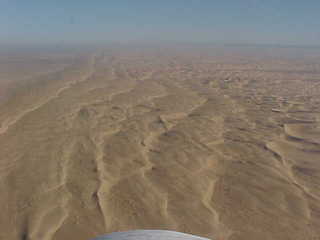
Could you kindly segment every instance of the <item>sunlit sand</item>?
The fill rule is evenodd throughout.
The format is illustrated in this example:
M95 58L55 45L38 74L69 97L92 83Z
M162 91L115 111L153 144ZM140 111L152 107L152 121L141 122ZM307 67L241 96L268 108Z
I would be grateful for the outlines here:
M162 229L183 232L218 240L316 239L320 234L320 54L291 56L289 50L189 48L180 50L169 47L165 49L106 49L99 51L70 55L21 56L20 61L14 61L8 56L0 56L6 67L0 68L0 148L0 239L21 240L87 240L107 233L137 229Z

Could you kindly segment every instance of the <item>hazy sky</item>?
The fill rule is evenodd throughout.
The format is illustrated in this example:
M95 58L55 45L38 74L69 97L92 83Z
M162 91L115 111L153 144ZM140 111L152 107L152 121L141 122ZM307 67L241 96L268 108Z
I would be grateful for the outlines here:
M68 42L111 42L158 41L191 42L246 43L291 44L316 45L320 44L320 0L185 0L53 0L0 0L0 43L35 43L46 42L51 43Z

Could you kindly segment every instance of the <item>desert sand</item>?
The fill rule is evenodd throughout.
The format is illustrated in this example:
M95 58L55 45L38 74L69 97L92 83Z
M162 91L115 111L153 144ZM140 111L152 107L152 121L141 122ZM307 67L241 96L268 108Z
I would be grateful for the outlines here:
M320 51L312 49L283 49L184 47L135 48L126 47L96 50L84 53L64 54L2 54L0 64L0 239L21 240L86 240L111 232L138 229L163 229L189 233L216 240L317 240L320 236Z

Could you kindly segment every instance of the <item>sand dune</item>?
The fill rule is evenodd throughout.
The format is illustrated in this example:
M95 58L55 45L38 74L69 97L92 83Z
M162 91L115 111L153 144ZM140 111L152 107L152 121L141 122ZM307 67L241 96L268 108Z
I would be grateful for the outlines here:
M259 52L245 54L216 51L210 54L195 50L184 51L136 50L125 49L116 51L103 50L84 55L77 55L61 69L46 72L21 85L17 84L7 101L0 106L0 188L2 212L0 219L0 239L24 240L89 239L111 232L139 229L164 229L189 233L213 239L246 240L255 239L317 239L320 235L320 125L320 95L319 74L308 72L308 66L305 62L288 58L265 57Z

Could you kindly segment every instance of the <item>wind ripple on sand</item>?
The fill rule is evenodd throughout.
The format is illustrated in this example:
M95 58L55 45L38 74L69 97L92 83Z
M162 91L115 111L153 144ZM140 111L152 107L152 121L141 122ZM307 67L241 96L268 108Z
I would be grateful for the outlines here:
M296 91L295 82L286 82L285 74L272 71L269 76L264 71L248 70L250 64L222 63L215 61L202 62L201 58L182 58L180 63L176 58L155 58L124 56L112 56L108 52L94 56L89 65L79 65L61 74L54 88L35 97L25 96L26 104L1 112L2 125L0 130L1 162L1 193L0 204L4 208L0 219L1 225L5 226L0 233L0 238L17 240L36 239L52 240L61 239L89 239L105 233L136 228L168 229L196 234L216 239L308 239L317 233L320 192L319 185L319 133L316 111L303 112L303 106L283 100L279 91Z

